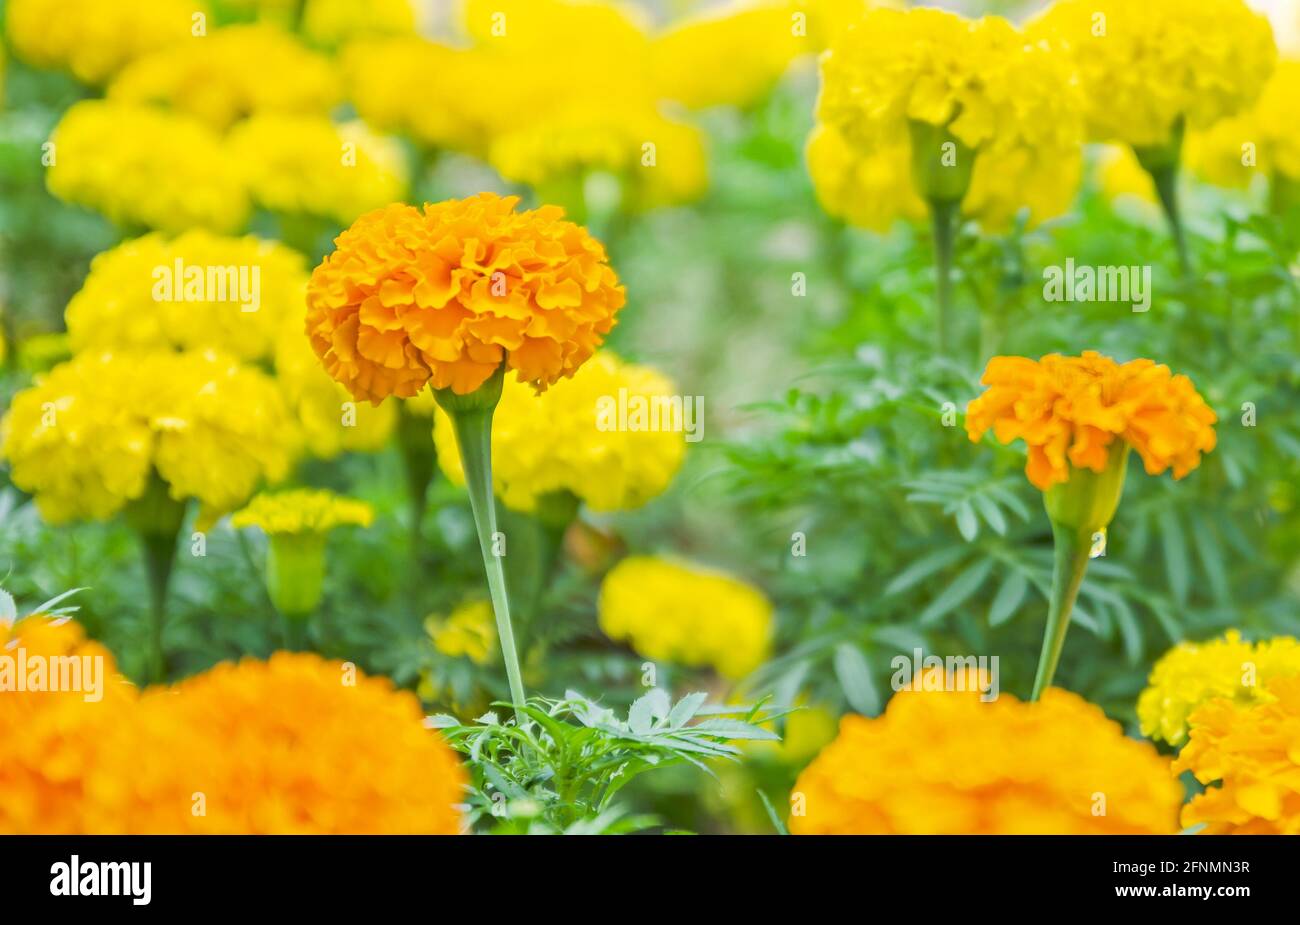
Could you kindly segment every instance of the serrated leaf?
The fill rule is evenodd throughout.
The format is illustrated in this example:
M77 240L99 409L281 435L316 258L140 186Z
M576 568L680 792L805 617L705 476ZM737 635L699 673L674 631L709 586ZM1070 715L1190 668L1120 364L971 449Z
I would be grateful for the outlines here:
M990 607L988 622L991 627L996 627L1006 622L1016 611L1022 603L1028 588L1028 580L1023 571L1015 570L1010 573L999 589Z
M922 557L896 575L886 586L883 592L886 596L898 593L912 587L931 575L956 562L970 551L960 546L950 546Z
M684 696L672 708L668 715L666 724L668 728L673 729L681 728L695 716L708 697L707 692L694 692Z
M860 649L849 643L841 643L834 651L833 662L836 674L847 701L854 710L865 716L874 716L880 711L880 698L866 660Z
M1185 538L1175 510L1170 507L1162 510L1159 515L1159 525L1167 575L1170 588L1176 601L1180 604L1186 603L1190 588L1190 573L1189 558Z
M636 735L648 735L652 729L655 721L667 717L671 707L668 695L661 688L653 688L633 702L629 711L627 725Z
M918 623L925 625L933 624L970 598L980 587L991 572L993 562L989 559L983 559L970 566L953 580L922 612L918 618Z
M975 512L970 502L963 501L956 509L956 521L960 534L967 542L971 542L977 537L979 528Z
M1003 513L998 505L987 494L980 494L973 497L972 501L980 514L993 530L1000 536L1006 536L1007 522Z

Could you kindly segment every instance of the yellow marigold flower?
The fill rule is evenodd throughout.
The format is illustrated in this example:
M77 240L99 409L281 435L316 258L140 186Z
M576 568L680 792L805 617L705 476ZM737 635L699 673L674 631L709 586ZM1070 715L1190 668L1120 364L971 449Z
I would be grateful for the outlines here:
M802 34L795 29L795 4L788 3L742 3L681 21L653 39L651 46L652 80L660 95L695 109L721 105L750 107L767 95L797 57L817 50L805 22Z
M1155 665L1136 705L1143 735L1178 746L1186 740L1189 716L1202 704L1218 697L1246 704L1272 699L1265 689L1274 678L1300 676L1300 641L1289 637L1280 637L1255 643L1243 641L1239 633L1233 629L1222 638L1203 643L1184 642L1169 651Z
M827 213L852 225L884 233L899 219L918 221L925 219L926 205L912 186L909 170L909 146L903 141L883 147L871 154L865 154L847 143L837 129L821 123L809 137L806 152L808 169L819 204Z
M1087 126L1091 140L1124 142L1137 147L1162 147L1173 141L1178 124L1200 129L1248 107L1255 100L1273 68L1276 51L1267 18L1252 11L1242 0L1206 0L1189 5L1179 0L1147 0L1138 4L1121 0L1059 0L1028 26L1029 35L1060 47L1073 59L1087 106Z
M144 53L175 43L202 41L192 35L195 16L208 14L207 4L201 0L153 0L149 3L107 3L102 0L8 0L5 11L5 33L17 57L34 66L67 70L83 83L96 84L104 82L126 64Z
M323 370L304 331L301 317L295 314L287 317L282 325L275 349L276 380L291 414L295 418L307 450L313 457L331 459L344 452L376 452L385 446L396 425L397 409L391 400L377 406L356 402L344 387L330 378ZM430 405L434 400L431 393L427 393Z
M292 215L319 215L346 224L365 213L405 197L407 186L407 169L402 151L396 140L376 135L358 119L338 126L323 116L292 116L276 114L253 117L232 129L228 142L233 158L246 167L246 175L254 201L273 212Z
M17 345L15 351L19 368L32 375L45 372L71 357L71 351L68 335L64 332L48 332L26 336Z
M83 284L64 312L73 351L105 349L173 349L214 348L247 361L269 358L285 317L299 318L308 275L300 254L278 243L250 236L231 238L196 229L171 239L156 233L126 242L96 256Z
M492 437L493 477L496 494L509 509L533 511L541 497L551 492L570 492L583 500L592 511L611 511L638 508L665 490L680 467L686 449L682 432L651 428L649 412L657 398L672 403L676 386L652 368L627 364L608 351L600 351L569 380L560 382L539 397L523 384L506 382L494 415ZM442 469L456 485L466 483L451 419L441 411L435 417L434 439ZM644 403L647 410L642 429L621 428L616 416L620 395L626 396L630 420L633 403ZM609 416L602 420L602 406Z
M86 639L78 623L34 614L13 624L0 620L0 656L13 660L14 671L21 656L28 663L33 657L52 667L54 659L81 659L82 687L87 688L85 669L88 664L103 682L98 701L91 690L31 690L33 678L28 676L25 690L18 690L16 675L5 676L6 668L0 668L0 802L0 834L80 834L88 831L84 815L85 779L100 760L103 738L109 729L121 722L135 695L134 688L119 676L112 654L100 644ZM50 687L48 669L41 687Z
M88 784L103 830L133 833L262 834L457 834L462 826L458 809L467 777L452 750L433 732L424 728L419 701L409 692L394 690L389 679L367 677L348 664L325 660L313 654L278 652L265 662L247 659L237 664L223 663L172 688L152 691L141 700L138 717L110 744L117 759L98 768ZM194 793L204 794L205 814L194 814Z
M178 232L197 227L228 233L239 231L247 220L249 206L244 180L217 136L199 121L153 108L89 99L70 106L51 135L56 159L47 171L47 188L59 199L96 210L120 226Z
M415 36L358 40L349 44L341 57L348 96L365 122L385 131L408 135L427 146L480 153L499 126L519 123L504 121L497 104L482 106L482 98L497 99L504 77L493 56L476 49L450 48ZM422 88L419 94L410 92L414 85ZM439 75L436 81L428 80L430 73Z
M517 198L486 193L418 208L398 203L363 216L336 239L337 248L316 268L309 283L307 326L312 345L328 372L356 397L377 403L390 395L411 397L428 384L464 396L476 390L503 364L540 390L577 370L599 346L626 297L600 243L553 206L517 213Z
M270 377L213 351L178 353L86 353L58 366L15 397L0 428L0 454L10 461L12 482L34 495L43 516L52 524L78 518L105 519L144 494L153 470L167 483L173 499L197 498L211 514L229 510L245 501L263 479L274 481L286 475L293 454L292 431L279 394Z
M625 641L642 657L696 667L711 667L728 679L739 679L757 668L768 654L774 621L772 605L759 589L724 574L653 557L637 556L623 559L605 577L599 595L599 626L614 641Z
M1124 196L1132 196L1144 202L1154 204L1158 202L1156 190L1150 174L1142 167L1129 146L1105 145L1100 151L1097 161L1097 177L1101 193L1107 200L1112 201Z
M425 628L435 649L444 655L451 657L467 657L476 664L486 664L490 659L496 644L495 619L490 602L486 600L475 600L460 604L446 617L431 616L425 620Z
M1205 131L1189 134L1186 143L1186 159L1190 168L1209 181L1226 187L1245 187L1256 174L1278 175L1288 180L1300 180L1300 140L1294 131L1300 117L1300 61L1290 60L1279 63L1253 108L1237 116L1223 119Z
M1021 357L992 357L981 381L989 389L968 406L966 428L972 441L979 441L990 428L1001 444L1023 438L1030 452L1025 474L1042 491L1068 480L1072 468L1103 472L1110 460L1110 446L1118 439L1138 451L1148 474L1157 475L1172 467L1174 478L1181 478L1198 466L1201 455L1215 448L1214 426L1216 416L1186 376L1172 374L1168 367L1143 358L1121 364L1092 350L1077 358L1051 354L1037 361Z
M137 60L123 70L109 87L109 99L132 103L163 103L221 129L253 114L325 114L340 100L341 86L329 59L302 46L289 32L265 22L222 28L184 44L168 47Z
M1268 700L1249 702L1223 697L1204 702L1190 717L1190 737L1174 764L1174 772L1191 771L1200 782L1209 786L1182 809L1183 826L1205 825L1204 834L1300 834L1300 677L1277 678L1268 684Z
M311 42L327 47L336 47L357 38L381 35L407 35L416 32L416 18L411 0L375 0L362 4L349 0L308 0L302 15L302 32Z
M905 143L913 182L924 199L962 201L962 212L992 229L1004 228L1023 205L1028 207L1034 222L1059 214L1071 203L1080 175L1082 129L1080 103L1070 81L1067 58L1036 42L997 16L971 21L943 10L920 8L903 11L878 8L842 35L822 59L822 87L817 116L865 154L877 154Z
M1170 776L1169 765L1150 744L1130 739L1100 709L1072 693L1051 687L1037 703L1024 703L1004 693L990 703L968 687L967 691L902 691L892 696L883 715L873 719L851 714L842 719L838 736L798 777L792 793L803 813L793 813L788 823L793 834L1170 834L1176 831L1182 788Z
M326 533L339 526L348 525L367 527L373 522L374 513L371 505L365 502L339 496L327 490L305 489L292 489L282 491L260 493L244 508L231 516L231 525L236 528L257 527L268 534Z
M488 160L504 178L545 190L591 172L609 172L624 181L624 205L633 210L684 203L701 197L708 183L703 134L695 127L665 119L654 111L625 105L616 109L602 103L595 106L578 106L545 120L498 134L489 146Z

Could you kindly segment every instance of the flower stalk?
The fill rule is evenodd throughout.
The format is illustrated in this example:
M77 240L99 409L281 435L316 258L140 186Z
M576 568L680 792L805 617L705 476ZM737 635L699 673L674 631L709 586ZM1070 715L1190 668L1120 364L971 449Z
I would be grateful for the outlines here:
M950 357L953 252L961 202L970 188L974 159L977 152L964 144L951 133L946 125L936 125L920 120L909 120L909 129L911 144L911 173L914 186L928 204L932 222L937 277L936 290L938 334L937 348L941 357Z
M524 723L519 708L526 703L510 612L503 558L497 551L498 529L491 466L491 439L493 414L500 397L504 375L504 364L478 389L467 395L458 395L450 389L435 390L435 396L440 407L448 414L455 431L476 527L512 701L518 722Z
M1177 181L1184 126L1180 118L1174 125L1170 141L1165 145L1153 147L1134 147L1134 153L1139 163L1150 176L1169 225L1177 254L1181 273L1186 280L1193 276L1193 268L1187 243L1177 196Z
M149 593L148 630L146 665L146 678L153 683L161 683L167 680L166 656L163 639L166 615L166 601L175 559L176 545L185 512L185 504L171 497L166 485L156 473L151 476L144 493L127 507L124 513L125 518L140 540Z

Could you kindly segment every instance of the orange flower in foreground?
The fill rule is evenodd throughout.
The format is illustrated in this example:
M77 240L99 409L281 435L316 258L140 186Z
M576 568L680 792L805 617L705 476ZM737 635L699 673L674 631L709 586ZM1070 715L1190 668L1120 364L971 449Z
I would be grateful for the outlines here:
M1189 718L1190 737L1174 764L1175 772L1192 771L1200 782L1209 786L1182 810L1183 825L1206 824L1205 834L1300 834L1300 678L1279 678L1267 684L1265 701L1243 702L1229 698L1215 698L1196 709Z
M427 384L462 395L476 391L503 363L539 390L574 372L601 343L625 301L625 291L608 263L604 247L579 225L563 220L563 211L554 205L528 211L514 211L519 198L483 193L471 198L424 205L423 210L397 203L362 216L336 239L337 249L314 270L308 289L307 333L326 370L356 397L378 403L388 396L412 397Z
M986 703L970 683L965 691L904 690L894 695L881 717L845 716L837 736L800 775L792 792L790 831L795 834L1173 834L1183 789L1169 774L1169 763L1149 744L1131 739L1097 707L1068 692L1052 687L1038 703L1024 703L1006 694Z
M0 655L15 660L0 689L0 834L81 834L87 831L83 810L85 777L100 761L101 743L106 731L121 723L135 696L135 689L119 675L112 655L101 644L86 640L80 626L68 620L34 615L10 625L0 619ZM58 665L58 691L51 690L50 667ZM40 663L43 678L37 685L34 673Z
M368 678L344 663L327 661L313 654L278 652L268 661L224 663L168 689L153 689L142 697L132 723L107 744L107 758L89 784L96 831L140 833L303 834L457 834L461 819L454 805L463 801L466 776L456 756L434 731L426 730L417 698L409 692L395 690L386 678Z
M1021 357L995 357L990 360L981 382L990 388L968 406L966 428L972 441L979 441L990 428L1004 445L1022 438L1030 448L1026 474L1033 484L1044 491L1069 479L1071 466L1099 473L1107 468L1112 443L1118 438L1139 452L1148 474L1157 475L1172 467L1174 478L1181 478L1198 465L1202 454L1213 449L1216 441L1213 425L1217 417L1185 375L1173 375L1168 367L1143 358L1120 364L1091 350L1076 358L1052 354L1037 361Z

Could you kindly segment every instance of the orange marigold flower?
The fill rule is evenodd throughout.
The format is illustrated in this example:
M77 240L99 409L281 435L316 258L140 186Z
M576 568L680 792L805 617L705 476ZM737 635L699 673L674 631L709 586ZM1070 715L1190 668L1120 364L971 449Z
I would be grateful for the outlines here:
M119 675L112 655L102 645L86 639L80 626L71 620L32 615L11 625L0 619L0 655L13 660L0 671L0 753L0 834L82 834L89 830L84 812L86 775L100 762L104 732L120 723L135 699L135 689ZM51 690L50 668L61 658L59 690ZM63 683L63 672L76 681L73 670L80 676L76 691ZM34 673L37 661L44 666L38 690ZM18 672L22 671L24 680L18 684Z
M872 719L852 714L843 718L838 735L800 775L793 790L790 829L793 834L1168 834L1176 831L1182 788L1169 774L1169 764L1150 744L1127 738L1118 724L1108 719L1100 708L1067 691L1050 688L1038 703L1025 703L1005 694L988 703L968 684L965 692L922 690L897 692L882 716Z
M1172 467L1174 477L1179 479L1198 466L1201 455L1215 448L1215 414L1185 375L1174 375L1168 367L1143 358L1120 364L1091 350L1076 358L1053 354L1036 361L1024 357L1004 356L991 358L981 381L990 388L968 406L966 426L971 441L979 441L990 428L1001 444L1023 439L1030 450L1025 474L1042 491L1068 480L1071 467L1103 472L1110 458L1110 445L1118 438L1139 452L1148 474L1157 475Z
M457 834L462 826L459 812L466 776L456 756L435 732L425 728L419 702L411 692L395 691L389 679L366 677L345 663L328 661L314 654L278 652L265 662L251 659L218 665L171 688L151 690L142 697L133 720L106 745L107 757L88 785L99 831L134 833L263 834Z
M1205 824L1205 834L1300 834L1300 677L1274 679L1266 685L1267 699L1246 702L1231 698L1216 698L1197 708L1189 718L1190 738L1174 763L1174 773L1191 770L1199 781L1210 786L1182 809L1183 826Z
M378 403L388 396L412 397L427 384L465 396L478 389L503 363L540 391L562 377L571 376L593 353L613 325L626 296L601 244L579 225L563 220L563 210L553 206L516 212L517 198L484 193L469 198L425 205L423 210L397 203L364 215L336 239L337 249L314 270L308 289L307 332L327 371L356 397Z

